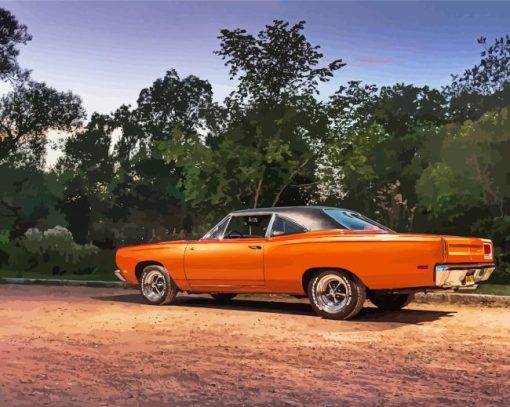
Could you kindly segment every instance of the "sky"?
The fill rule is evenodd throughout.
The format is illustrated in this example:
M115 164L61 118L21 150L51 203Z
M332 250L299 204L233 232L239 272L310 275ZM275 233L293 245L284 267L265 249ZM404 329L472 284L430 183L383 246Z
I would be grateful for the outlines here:
M347 63L320 92L324 99L342 84L354 79L384 85L400 82L438 86L448 83L451 73L459 73L479 61L480 47L475 40L483 35L490 41L510 32L510 3L500 2L354 2L242 1L238 2L190 1L185 2L167 1L146 2L126 1L109 2L105 1L0 1L0 5L14 13L21 22L27 25L34 39L21 49L19 61L22 66L33 70L33 77L62 90L70 89L80 95L88 112L110 113L122 104L134 104L140 91L173 67L182 77L193 74L210 81L213 86L216 100L221 100L231 91L234 84L228 77L228 71L220 57L213 54L219 45L218 34L222 28L244 28L255 34L274 19L293 21L306 20L305 34L312 44L321 45L325 63L340 57Z
M21 67L32 69L32 77L61 90L71 90L81 96L87 112L111 113L123 104L135 105L140 90L151 85L154 80L163 76L168 69L175 68L181 77L193 74L212 83L215 100L220 101L233 90L235 82L229 80L228 71L220 57L212 53L219 48L218 35L221 29L244 28L255 34L276 18L294 23L305 19L305 35L312 44L321 46L325 63L341 57L348 65L338 71L333 80L321 87L321 98L326 98L348 80L359 80L380 85L390 85L401 82L439 87L449 83L451 74L460 73L480 60L480 47L476 40L483 35L491 42L496 38L510 33L510 2L412 1L388 2L300 1L144 1L4 1L0 0L0 6L9 10L26 26L34 38L25 46L21 46L19 60ZM47 157L47 165L52 166L60 155L59 150L49 149ZM66 136L50 133L50 140L56 141ZM9 90L7 85L0 83L0 94Z

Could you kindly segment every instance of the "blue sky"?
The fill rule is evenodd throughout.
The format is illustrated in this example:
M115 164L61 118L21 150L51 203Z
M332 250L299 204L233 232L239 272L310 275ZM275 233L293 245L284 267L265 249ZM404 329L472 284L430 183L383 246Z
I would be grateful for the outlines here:
M479 60L480 47L475 40L483 34L489 41L510 32L510 3L500 2L302 2L293 1L189 2L81 1L56 2L0 1L0 6L9 9L29 28L34 40L21 49L20 64L33 70L33 77L63 90L70 89L82 96L87 111L111 112L123 103L134 103L141 89L149 85L169 68L175 68L181 76L193 74L212 82L217 101L221 99L233 88L222 60L213 54L219 43L216 37L221 29L243 27L254 33L276 18L293 22L307 20L305 34L312 43L321 45L326 62L340 57L349 65L339 71L333 81L322 87L322 97L329 95L340 85L352 78L382 85L402 82L440 86L448 83L451 73L459 73Z

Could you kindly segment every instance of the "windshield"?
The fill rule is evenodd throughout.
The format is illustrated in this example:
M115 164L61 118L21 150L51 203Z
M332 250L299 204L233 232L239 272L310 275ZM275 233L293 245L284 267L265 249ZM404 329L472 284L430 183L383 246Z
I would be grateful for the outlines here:
M392 230L390 229L370 219L369 219L358 213L345 210L341 209L324 209L324 212L329 216L346 228L352 230L375 231L383 231L387 232Z

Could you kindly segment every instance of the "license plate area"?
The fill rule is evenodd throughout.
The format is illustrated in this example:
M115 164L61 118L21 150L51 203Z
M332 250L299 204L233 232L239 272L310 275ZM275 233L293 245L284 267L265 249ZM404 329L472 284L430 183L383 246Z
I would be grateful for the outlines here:
M465 279L464 280L464 284L467 285L473 285L475 282L474 275L466 275Z

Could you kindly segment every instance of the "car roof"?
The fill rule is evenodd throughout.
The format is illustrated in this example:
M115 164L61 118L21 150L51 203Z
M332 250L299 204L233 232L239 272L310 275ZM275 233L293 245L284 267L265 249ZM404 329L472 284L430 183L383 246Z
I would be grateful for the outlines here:
M256 208L233 211L231 215L245 215L243 216L255 215L272 214L274 213L287 218L303 226L311 231L315 230L336 229L344 229L345 227L326 214L323 209L342 209L324 206L290 206L288 207Z

